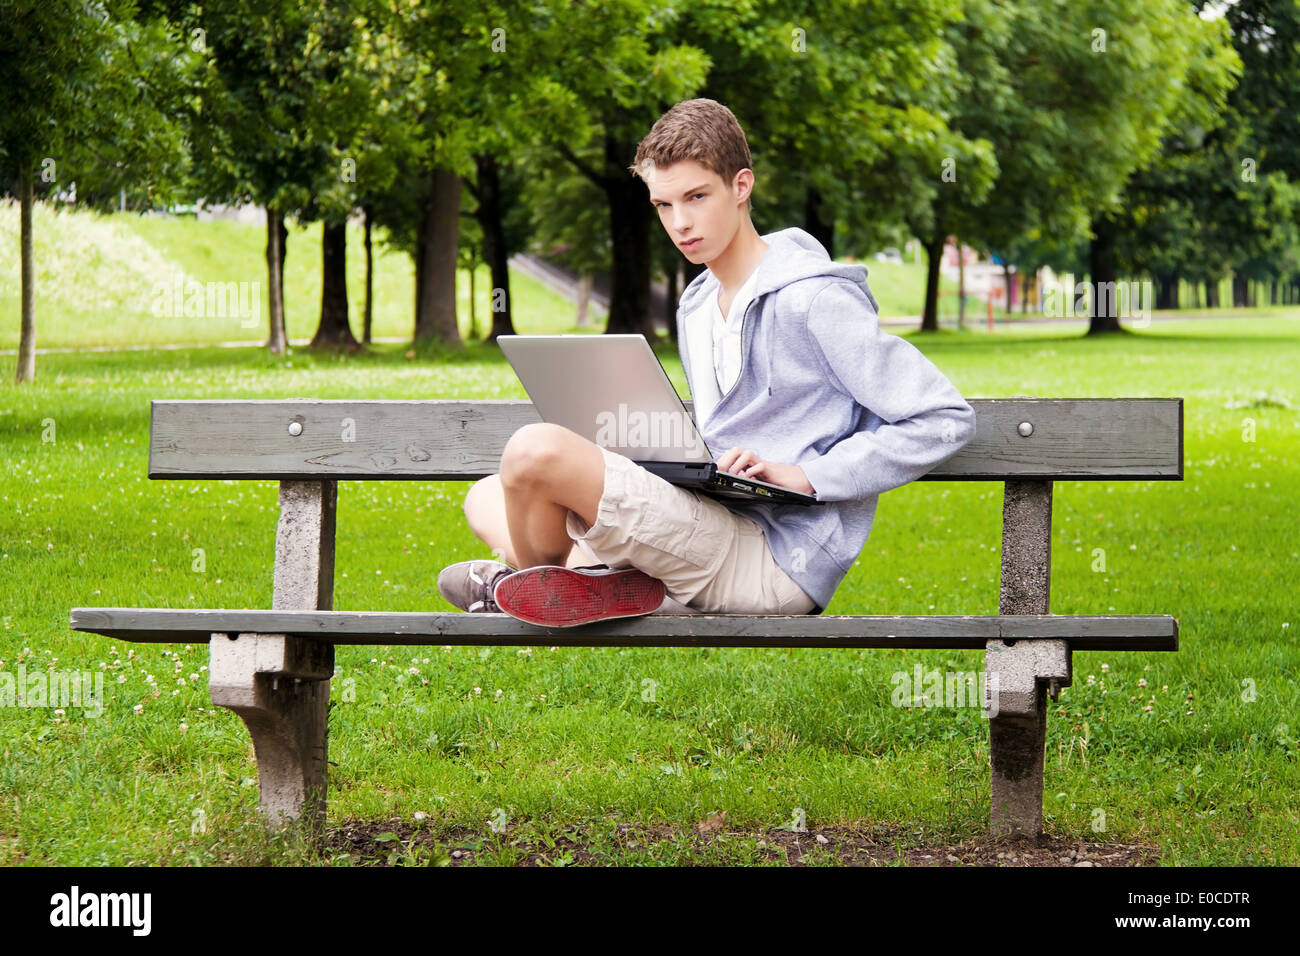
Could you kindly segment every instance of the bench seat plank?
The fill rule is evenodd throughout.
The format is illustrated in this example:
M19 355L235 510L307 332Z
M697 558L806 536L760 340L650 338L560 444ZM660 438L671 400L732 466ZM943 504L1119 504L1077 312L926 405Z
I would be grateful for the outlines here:
M1178 650L1178 619L1168 615L1012 615L994 616L854 615L650 615L566 628L540 628L503 614L195 609L78 608L71 610L71 629L137 642L205 642L211 633L285 634L344 644L404 645L573 646L819 647L984 649L989 640L1068 638L1072 650Z

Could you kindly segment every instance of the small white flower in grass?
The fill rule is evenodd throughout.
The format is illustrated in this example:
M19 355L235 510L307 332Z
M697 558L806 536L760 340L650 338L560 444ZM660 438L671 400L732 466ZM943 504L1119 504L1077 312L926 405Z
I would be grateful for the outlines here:
M1139 678L1136 686L1144 688L1147 686L1147 681L1143 678Z
M181 722L179 725L179 732L183 734L189 729L187 723Z
M517 651L517 656L531 656L533 650L529 647L521 649Z
M173 696L177 695L180 693L179 689L175 689L171 692Z
M503 690L502 689L498 689L494 695L496 698L500 698L503 694Z
M418 822L422 822L428 818L428 814L423 811L416 811L413 815L413 819Z
M1109 672L1111 666L1107 663L1104 663L1100 666L1103 673Z
M125 683L126 679L125 674L119 674L117 681L119 683Z
M65 710L62 708L58 708L54 710L54 716L61 717L65 715Z
M1152 709L1152 705L1148 704L1144 706L1143 711L1146 712L1151 712L1153 708Z
M417 675L420 673L418 667L414 666L408 667L408 673L412 675Z
M209 670L207 665L202 665L199 670L202 672Z
M137 703L133 708L134 713L138 715L143 713L144 709L144 704Z
M481 695L481 688L476 685L473 689L473 693L477 696Z

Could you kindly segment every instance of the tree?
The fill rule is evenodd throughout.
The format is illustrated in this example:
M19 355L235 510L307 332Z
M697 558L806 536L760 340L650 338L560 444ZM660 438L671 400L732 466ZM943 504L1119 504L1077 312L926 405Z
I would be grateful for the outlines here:
M167 119L150 109L150 85L140 66L157 62L149 44L159 44L161 33L134 23L132 3L101 0L0 0L0 148L0 181L15 183L20 205L21 330L15 381L31 381L35 375L36 313L32 213L37 197L57 190L87 194L124 184L128 175L147 189L152 181L161 185L175 179L175 172L153 150L174 135Z

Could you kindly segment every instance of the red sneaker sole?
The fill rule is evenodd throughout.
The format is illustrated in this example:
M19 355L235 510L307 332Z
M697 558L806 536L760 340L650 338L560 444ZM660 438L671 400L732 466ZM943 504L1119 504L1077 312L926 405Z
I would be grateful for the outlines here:
M636 569L621 569L611 573L589 574L558 566L541 566L521 570L502 579L495 590L495 601L502 611L518 619L540 626L568 627L613 618L636 616L652 613L662 605L665 593L663 583Z

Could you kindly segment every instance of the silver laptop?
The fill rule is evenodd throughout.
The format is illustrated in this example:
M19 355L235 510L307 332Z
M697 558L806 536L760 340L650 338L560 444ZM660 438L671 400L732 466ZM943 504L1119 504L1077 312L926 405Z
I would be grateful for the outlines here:
M721 497L810 505L819 503L817 496L719 470L716 461L646 338L640 334L560 334L552 335L501 335L496 339L544 422L562 425L598 445L621 454L669 482Z

